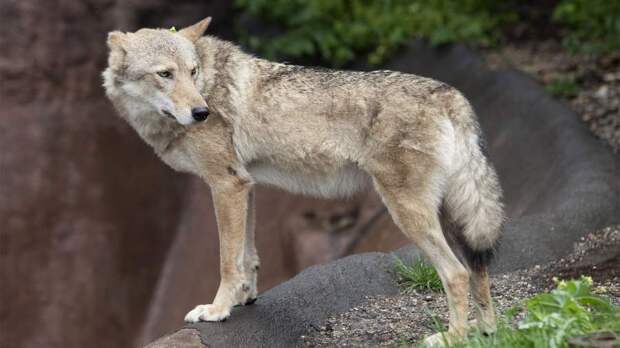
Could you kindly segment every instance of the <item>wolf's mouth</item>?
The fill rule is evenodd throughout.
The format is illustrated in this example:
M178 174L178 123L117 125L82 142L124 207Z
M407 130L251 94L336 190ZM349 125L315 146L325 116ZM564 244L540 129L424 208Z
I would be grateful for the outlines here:
M169 111L165 110L162 109L162 113L167 117L173 120L177 120L176 119Z

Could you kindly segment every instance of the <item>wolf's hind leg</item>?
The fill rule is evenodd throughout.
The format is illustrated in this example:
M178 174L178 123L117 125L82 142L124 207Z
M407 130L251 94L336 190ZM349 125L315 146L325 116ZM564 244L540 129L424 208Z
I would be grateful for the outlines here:
M473 270L471 273L471 291L475 304L476 325L478 326L480 330L487 333L493 333L496 329L496 320L490 291L488 273L486 266L483 266L479 269Z
M222 185L222 187L212 187L212 194L215 208L220 240L220 267L221 281L217 292L212 304L197 306L184 317L186 322L211 321L221 321L228 317L233 306L246 303L251 294L251 290L245 270L246 236L247 238L246 222L248 205L251 188L250 182L233 185Z
M447 333L433 335L425 341L431 345L441 344L445 340L451 341L455 338L464 336L468 327L467 319L469 280L469 272L457 258L449 246L442 232L438 215L439 198L441 185L440 181L440 174L436 174L432 159L426 158L417 158L406 162L417 164L408 166L402 158L399 165L408 167L400 170L387 170L380 174L373 174L376 189L380 194L395 222L399 227L427 257L437 271L442 281L447 296L449 308L449 329Z

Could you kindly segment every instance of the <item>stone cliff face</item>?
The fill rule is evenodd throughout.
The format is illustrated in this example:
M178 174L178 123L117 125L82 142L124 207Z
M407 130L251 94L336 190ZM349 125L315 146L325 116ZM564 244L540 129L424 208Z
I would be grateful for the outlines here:
M97 340L101 346L128 346L142 318L179 218L179 208L187 178L178 176L163 166L152 153L114 113L110 105L104 98L99 75L106 58L105 33L125 21L114 1L5 1L0 6L2 60L0 66L2 105L0 112L1 184L0 206L2 277L1 345L8 347L71 347L86 346Z
M0 345L8 347L81 347L86 346L119 347L149 340L179 326L185 311L195 304L211 301L218 282L217 232L207 187L196 179L170 171L118 116L103 95L100 75L106 60L105 34L112 29L132 30L144 26L183 26L210 14L215 19L211 32L231 38L231 5L229 1L179 0L173 6L163 0L125 1L101 0L72 1L66 0L42 1L24 0L0 2L0 98ZM287 279L308 265L331 260L346 252L392 248L405 242L397 233L385 213L369 227L389 233L363 232L364 239L356 236L381 205L373 194L347 202L324 202L296 197L264 188L258 192L258 247L262 257L261 287L265 289Z

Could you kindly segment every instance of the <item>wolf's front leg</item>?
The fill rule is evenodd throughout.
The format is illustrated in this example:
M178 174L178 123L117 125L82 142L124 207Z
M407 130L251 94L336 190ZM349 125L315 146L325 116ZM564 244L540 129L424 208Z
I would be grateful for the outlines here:
M254 194L255 190L252 188L248 195L246 234L244 256L244 268L246 281L249 285L248 295L244 304L253 304L257 297L257 281L258 271L260 264L259 259L255 245L255 213Z
M186 322L210 321L220 321L226 319L230 314L232 307L238 304L244 304L256 297L254 279L248 279L249 270L245 268L253 264L247 260L247 244L254 243L247 240L248 211L252 188L250 184L242 181L232 185L222 185L223 187L212 186L212 192L218 226L220 242L220 266L221 280L218 291L212 304L198 305L184 317Z

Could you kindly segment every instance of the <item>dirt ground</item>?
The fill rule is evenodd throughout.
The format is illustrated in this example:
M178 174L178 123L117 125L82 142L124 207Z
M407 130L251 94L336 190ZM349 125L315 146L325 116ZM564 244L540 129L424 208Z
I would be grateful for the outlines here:
M305 345L315 347L357 347L398 345L417 342L436 331L437 323L447 325L447 305L444 293L421 292L412 294L402 294L390 297L369 297L365 304L330 318L317 330L303 337ZM520 304L527 298L541 292L548 291L555 287L553 277L564 279L577 278L583 275L592 276L597 291L611 298L615 304L620 305L620 225L610 227L591 233L576 244L572 253L567 257L545 265L538 265L532 268L491 277L491 289L497 312L503 312L507 309Z

